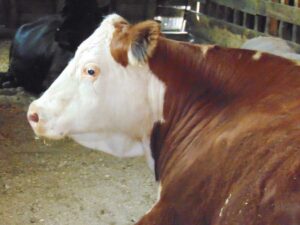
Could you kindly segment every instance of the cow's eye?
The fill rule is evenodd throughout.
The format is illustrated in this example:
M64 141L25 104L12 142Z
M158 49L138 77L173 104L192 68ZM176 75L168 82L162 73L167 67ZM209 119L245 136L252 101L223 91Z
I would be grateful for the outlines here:
M94 79L95 78L100 74L100 70L98 66L92 63L88 63L90 64L85 65L83 72L84 77L85 76L88 76Z
M92 69L88 69L88 71L87 71L89 75L93 76L95 73L96 72Z

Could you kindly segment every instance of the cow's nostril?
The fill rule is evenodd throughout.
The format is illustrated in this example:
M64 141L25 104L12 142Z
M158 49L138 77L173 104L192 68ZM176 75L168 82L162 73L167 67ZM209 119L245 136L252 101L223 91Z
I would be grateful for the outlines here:
M28 118L30 122L31 121L37 123L39 122L39 117L37 113L32 113L34 114L30 114Z

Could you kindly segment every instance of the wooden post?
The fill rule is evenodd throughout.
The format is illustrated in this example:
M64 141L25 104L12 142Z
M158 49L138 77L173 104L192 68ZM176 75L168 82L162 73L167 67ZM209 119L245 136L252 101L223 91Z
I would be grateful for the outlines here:
M267 20L267 33L271 35L276 36L278 35L279 23L279 21L274 18L270 17L268 17ZM270 0L273 2L278 2L278 0Z
M243 27L247 27L247 13L243 13Z
M298 42L299 40L297 40L297 36L298 38L299 39L300 39L299 36L300 32L299 31L299 26L295 25L293 25L292 40L294 42ZM298 0L294 0L294 7L298 7L298 9L300 5L300 1Z
M259 31L259 15L255 15L254 18L254 30Z
M286 23L285 25L285 22L282 21L279 23L278 32L279 37L283 37L285 32L286 32L285 27ZM286 0L281 0L280 2L281 4L285 4L286 2Z

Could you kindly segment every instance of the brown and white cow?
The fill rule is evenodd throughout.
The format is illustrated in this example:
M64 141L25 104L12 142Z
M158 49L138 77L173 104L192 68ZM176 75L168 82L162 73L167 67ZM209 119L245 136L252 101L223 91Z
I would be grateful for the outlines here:
M197 45L169 40L161 36L159 25L151 20L131 25L118 15L109 15L92 35L80 45L73 59L49 89L29 107L28 118L35 133L40 136L58 139L68 136L85 146L123 157L141 155L146 155L149 165L154 167L155 174L160 186L159 198L156 204L137 224L144 225L300 225L300 66L295 62L264 53L247 50L225 48L207 45Z

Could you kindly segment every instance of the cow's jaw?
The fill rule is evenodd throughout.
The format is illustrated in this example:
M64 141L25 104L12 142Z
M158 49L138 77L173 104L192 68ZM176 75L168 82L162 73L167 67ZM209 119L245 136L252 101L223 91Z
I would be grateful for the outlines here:
M143 141L139 139L134 140L134 139L128 136L121 133L114 133L104 132L100 133L91 133L75 134L71 134L70 137L77 142L82 145L89 148L102 151L118 157L132 157L142 155L144 154L144 148Z

